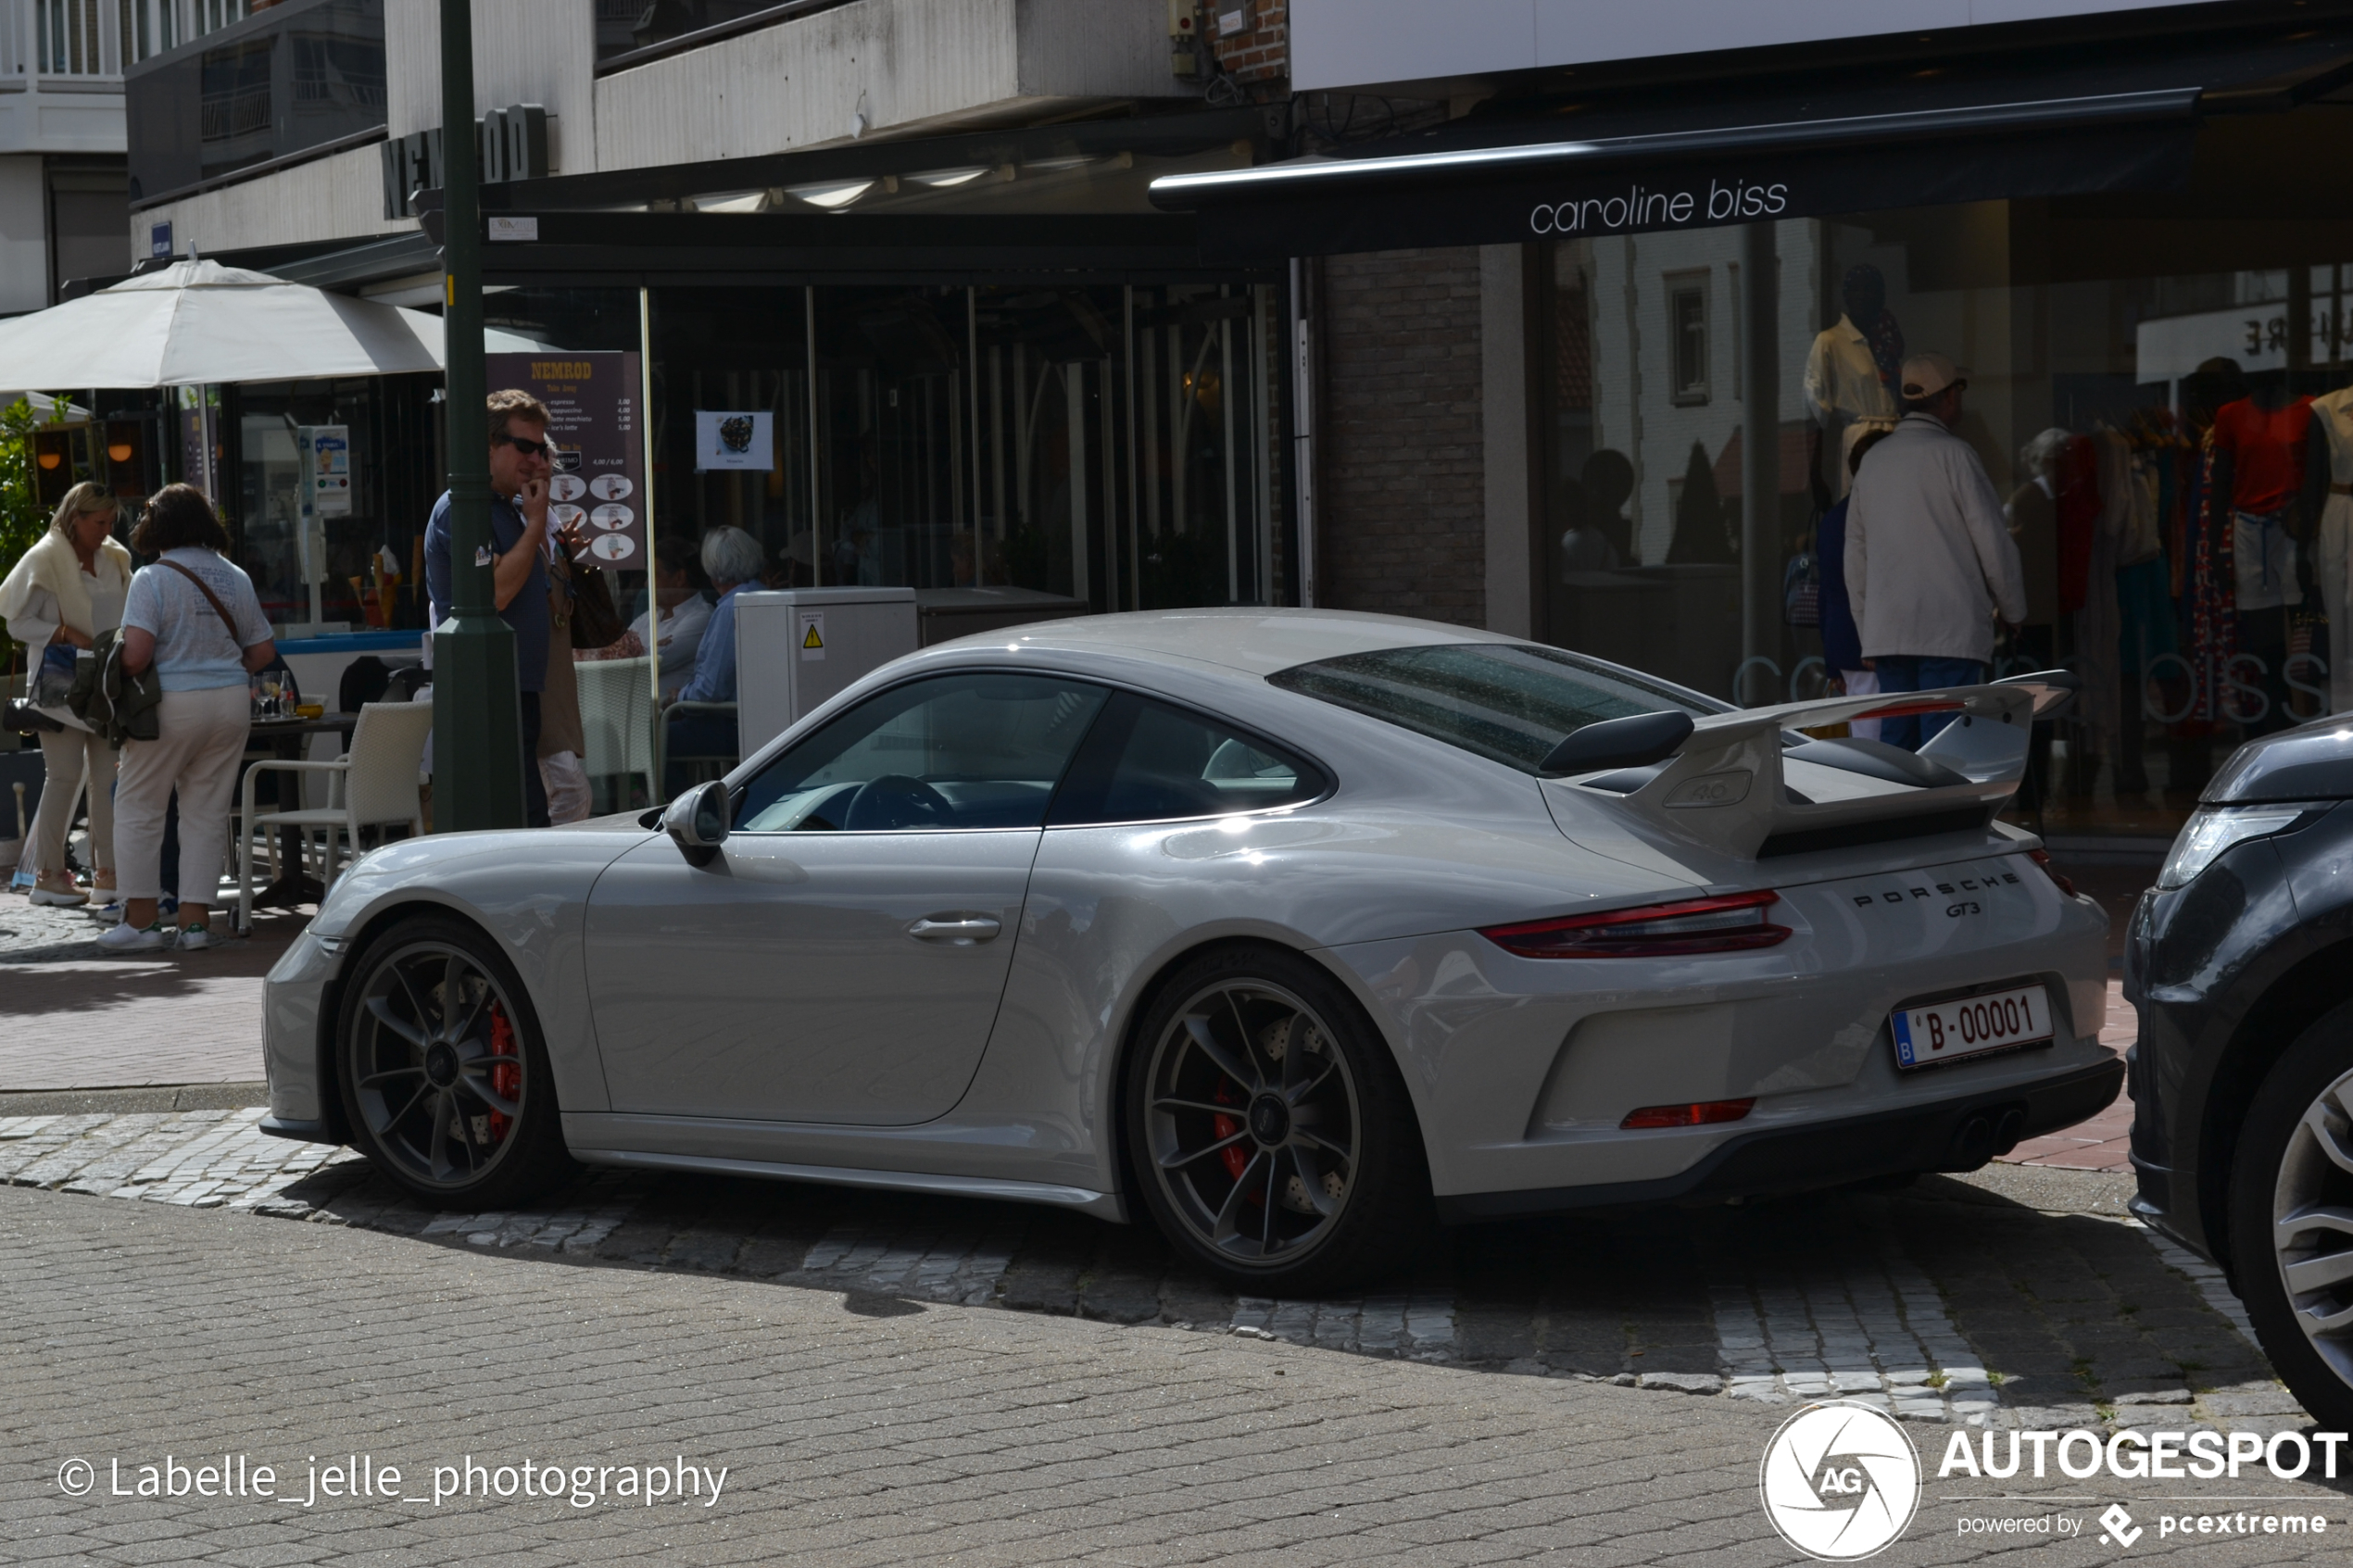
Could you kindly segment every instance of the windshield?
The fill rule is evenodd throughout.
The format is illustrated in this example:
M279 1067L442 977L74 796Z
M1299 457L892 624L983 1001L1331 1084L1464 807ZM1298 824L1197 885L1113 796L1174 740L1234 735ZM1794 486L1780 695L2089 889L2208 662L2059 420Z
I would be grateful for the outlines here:
M1661 710L1680 710L1697 716L1726 710L1696 694L1546 647L1514 644L1456 644L1379 650L1299 665L1266 677L1270 684L1400 725L1531 774L1567 734L1593 722Z

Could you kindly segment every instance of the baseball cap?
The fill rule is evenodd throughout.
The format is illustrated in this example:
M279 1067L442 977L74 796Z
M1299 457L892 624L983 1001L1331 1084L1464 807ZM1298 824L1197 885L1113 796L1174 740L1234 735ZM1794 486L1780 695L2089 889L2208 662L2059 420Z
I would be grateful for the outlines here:
M1957 367L1948 357L1941 353L1928 352L1906 358L1901 368L1901 395L1908 400L1932 397L1951 386L1966 386L1966 370Z

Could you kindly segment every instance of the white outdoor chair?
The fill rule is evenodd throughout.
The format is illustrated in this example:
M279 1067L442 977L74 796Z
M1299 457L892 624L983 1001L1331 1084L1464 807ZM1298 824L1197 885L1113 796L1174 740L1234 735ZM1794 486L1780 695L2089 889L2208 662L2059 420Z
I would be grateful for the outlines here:
M362 708L346 756L333 761L267 759L247 767L243 785L238 887L240 929L250 929L254 835L285 826L301 830L307 847L311 832L321 834L320 883L330 885L340 869L342 837L347 834L357 853L365 829L404 825L411 835L421 835L423 828L420 782L422 759L434 717L430 703L369 703ZM326 807L256 813L256 776L264 770L328 775L329 803Z
M628 803L630 774L642 774L647 778L649 798L660 791L653 762L655 705L651 691L651 659L643 656L625 659L579 661L574 666L585 752L582 763L592 780L614 779L616 809Z

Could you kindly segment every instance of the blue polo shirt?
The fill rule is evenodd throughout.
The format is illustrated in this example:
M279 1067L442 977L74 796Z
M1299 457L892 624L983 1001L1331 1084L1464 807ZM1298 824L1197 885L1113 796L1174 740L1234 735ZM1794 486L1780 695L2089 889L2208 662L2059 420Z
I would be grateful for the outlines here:
M531 576L499 615L515 632L519 691L531 693L544 692L547 669L550 626L547 561L543 550L534 560ZM450 522L451 497L446 491L434 506L425 534L425 574L432 621L436 627L448 617L451 603ZM493 495L490 511L495 553L504 555L520 544L527 525L519 510L510 499Z

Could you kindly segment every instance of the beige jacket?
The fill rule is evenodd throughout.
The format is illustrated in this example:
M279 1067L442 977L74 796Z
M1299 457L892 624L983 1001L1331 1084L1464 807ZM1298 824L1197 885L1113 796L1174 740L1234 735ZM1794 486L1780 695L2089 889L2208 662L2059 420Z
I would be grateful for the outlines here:
M1933 416L1909 414L1866 457L1851 494L1845 541L1846 584L1865 658L1905 656L1991 661L1994 645L1994 617L2022 624L2030 611L2018 548L2007 531L2000 499L1975 452Z

